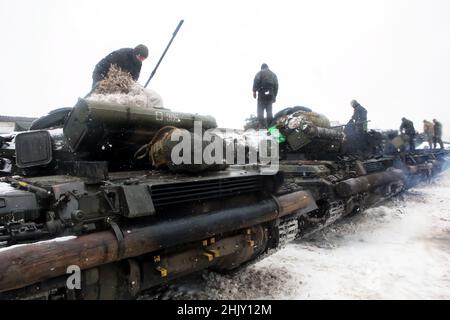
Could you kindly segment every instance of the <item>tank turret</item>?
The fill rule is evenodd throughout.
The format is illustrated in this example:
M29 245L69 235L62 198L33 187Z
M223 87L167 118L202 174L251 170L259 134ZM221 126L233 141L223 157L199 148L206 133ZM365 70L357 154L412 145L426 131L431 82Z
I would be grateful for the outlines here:
M323 115L312 111L311 109L303 107L295 107L291 108L287 108L277 113L271 128L268 131L273 133L273 130L278 130L277 136L279 134L284 138L280 142L280 148L285 158L290 159L326 159L339 152L341 148L344 136L342 128L337 128L331 127L329 119Z
M135 297L140 290L157 286L177 277L209 267L229 271L267 251L279 247L292 236L285 231L299 215L317 208L308 191L276 195L282 179L279 175L264 175L257 166L246 168L204 163L196 164L171 162L170 151L174 144L169 135L181 132L191 138L217 126L214 117L172 111L164 108L144 108L134 104L80 98L76 105L67 114L64 109L48 114L52 119L40 119L34 127L40 129L21 133L13 133L0 139L1 174L0 185L0 265L8 269L8 276L0 278L0 298L38 296L53 297L62 292L62 297L68 298L72 293L83 299L124 298ZM65 280L66 267L77 265L86 277L92 272L105 275L75 293L67 288ZM103 291L104 283L117 283L113 290ZM17 258L21 260L20 266L15 262Z
M187 113L175 112L165 108L144 108L131 104L121 104L113 102L84 99L79 99L76 105L66 116L61 128L55 128L17 133L11 143L15 152L10 153L10 159L13 163L13 173L19 173L27 176L47 174L64 174L68 172L73 173L70 168L84 166L73 162L89 162L91 167L93 162L97 162L97 166L102 167L107 164L107 168L100 169L117 171L149 168L151 164L147 159L139 161L134 155L143 145L148 144L160 129L169 126L192 131L196 122L205 130L217 127L216 121L213 117Z

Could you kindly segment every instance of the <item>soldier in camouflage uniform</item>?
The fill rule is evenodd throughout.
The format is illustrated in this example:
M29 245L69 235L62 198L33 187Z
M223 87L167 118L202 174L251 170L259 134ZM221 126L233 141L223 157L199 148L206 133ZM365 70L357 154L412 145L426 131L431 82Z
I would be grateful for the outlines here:
M428 142L430 150L431 149L433 148L434 134L434 125L432 122L425 120L423 120L423 128L424 134Z
M433 119L434 127L434 150L439 142L441 150L442 149L444 149L442 138L442 124L438 121L435 119Z
M407 137L409 144L410 148L408 148L412 151L415 150L415 138L416 132L414 127L413 122L403 117L402 120L402 122L400 128L400 133L405 133Z

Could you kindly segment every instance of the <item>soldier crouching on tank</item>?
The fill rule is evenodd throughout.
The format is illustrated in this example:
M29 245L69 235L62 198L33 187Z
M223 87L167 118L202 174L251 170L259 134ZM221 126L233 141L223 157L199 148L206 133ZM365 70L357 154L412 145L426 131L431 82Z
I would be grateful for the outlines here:
M359 104L356 100L352 100L350 104L354 110L351 118L348 122L344 127L345 139L346 141L343 146L344 153L348 153L350 154L355 153L364 154L367 150L367 135L366 137L367 129L367 110Z
M434 127L434 148L435 150L438 143L439 143L441 149L444 149L442 138L442 124L438 121L435 119L433 119Z
M276 74L270 70L267 64L263 63L261 66L261 70L256 75L254 79L253 86L253 96L256 100L257 97L257 116L259 123L261 127L265 127L270 126L273 120L272 109L272 105L276 100L277 95L278 91L278 80ZM267 118L267 123L265 122L264 117L264 110L266 110Z
M139 77L143 61L148 57L148 48L144 45L140 44L134 48L123 48L115 51L111 53L101 60L96 66L94 70L92 75L93 81L92 88L94 89L97 83L98 82L106 78L111 65L115 65L121 69L122 71L130 73L133 80L137 81Z
M423 131L429 145L429 149L433 149L434 135L434 125L432 122L425 120L423 120Z
M410 151L416 150L415 149L415 138L416 132L414 127L413 122L403 117L402 120L402 122L400 128L400 133L402 133L406 134L409 143L409 147Z
M352 108L353 106L354 112L351 120L355 125L356 132L362 134L366 132L367 132L368 127L367 126L367 110L359 104L356 100L352 100L351 103Z

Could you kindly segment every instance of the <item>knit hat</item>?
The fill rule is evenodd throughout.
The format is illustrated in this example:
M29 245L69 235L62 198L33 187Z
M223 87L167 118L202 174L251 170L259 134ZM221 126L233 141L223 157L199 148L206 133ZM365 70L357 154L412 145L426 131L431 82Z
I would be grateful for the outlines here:
M140 44L134 48L134 53L135 51L136 55L139 55L143 57L147 58L149 53L148 49L145 45L141 44Z

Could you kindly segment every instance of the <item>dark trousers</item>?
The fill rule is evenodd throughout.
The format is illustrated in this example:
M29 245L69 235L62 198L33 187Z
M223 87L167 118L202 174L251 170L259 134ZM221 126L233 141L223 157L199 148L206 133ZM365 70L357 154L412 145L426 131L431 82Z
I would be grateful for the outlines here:
M363 119L356 122L358 122L356 125L356 129L357 127L358 131L364 133L368 131L367 119Z
M409 145L410 148L408 148L412 151L415 150L415 134L406 134L408 135Z
M442 138L438 136L435 136L434 139L434 149L436 149L438 142L439 144L441 149L443 149L444 148Z
M264 99L258 99L257 102L257 117L259 122L261 126L266 127L267 125L267 127L272 123L273 119L272 108L273 101L271 98L270 100ZM266 111L267 117L267 124L265 123L264 114L264 110Z

